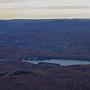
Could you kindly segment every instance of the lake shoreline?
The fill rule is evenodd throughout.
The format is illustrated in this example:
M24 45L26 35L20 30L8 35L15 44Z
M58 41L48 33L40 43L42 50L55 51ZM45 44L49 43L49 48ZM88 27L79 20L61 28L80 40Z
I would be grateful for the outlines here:
M90 61L76 60L72 60L66 59L68 60L60 59L48 59L50 60L47 59L45 60L22 60L22 62L26 62L34 64L45 63L57 64L61 66L65 66L76 65L85 65L90 64Z

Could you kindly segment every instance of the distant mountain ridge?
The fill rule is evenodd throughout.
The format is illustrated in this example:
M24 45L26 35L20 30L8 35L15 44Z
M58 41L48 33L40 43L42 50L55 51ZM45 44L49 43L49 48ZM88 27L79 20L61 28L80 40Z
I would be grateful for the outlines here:
M15 20L0 20L0 32L18 32L25 31L23 32L28 31L28 32L31 31L41 31L39 32L44 31L65 31L69 32L70 31L75 31L73 32L78 31L90 31L89 28L90 30L90 20L88 19L63 19L57 20L59 19L54 19L50 20L48 19L44 20L46 19L40 20L30 20L32 19L27 20L21 19L22 20L17 19Z

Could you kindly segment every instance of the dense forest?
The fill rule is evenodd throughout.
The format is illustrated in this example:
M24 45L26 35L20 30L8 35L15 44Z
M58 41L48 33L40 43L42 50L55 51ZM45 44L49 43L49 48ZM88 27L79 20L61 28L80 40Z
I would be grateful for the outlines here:
M48 20L0 20L0 58L3 59L7 59L19 58L19 60L22 56L25 57L31 57L48 58L58 58L69 59L90 60L90 20L88 19L65 19L55 20L57 19L50 20L46 19Z
M63 66L48 64L48 65L43 63L41 64L37 64L35 65L30 63L20 62L0 62L0 89L3 90L43 90L41 89L46 90L90 90L90 65L83 65L67 66Z

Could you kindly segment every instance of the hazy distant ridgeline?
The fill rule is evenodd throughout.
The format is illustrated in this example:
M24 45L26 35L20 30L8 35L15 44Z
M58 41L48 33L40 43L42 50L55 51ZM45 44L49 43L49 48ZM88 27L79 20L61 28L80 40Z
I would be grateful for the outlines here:
M66 32L73 31L89 31L90 27L90 20L88 19L66 19L56 20L52 20L46 19L48 20L0 20L0 31L3 32L1 31L5 32L3 31L8 32L15 32L19 31L17 32L22 31L41 31L39 32L44 31L68 31Z
M3 47L13 47L18 48L16 47L23 48L21 47L28 48L34 50L34 52L38 50L41 50L43 57L47 50L47 53L49 52L50 56L54 57L53 56L54 53L55 53L55 56L57 52L58 53L57 57L66 57L78 59L90 59L90 21L89 19L85 20L87 19L80 20L82 19L64 19L60 20L1 20L0 23L0 46ZM52 53L50 55L50 52L54 52L52 55ZM36 57L37 55L37 53L33 53L35 54ZM30 53L29 51L30 55L33 55ZM0 52L1 54L3 53L1 52ZM49 56L48 55L48 54L45 55Z

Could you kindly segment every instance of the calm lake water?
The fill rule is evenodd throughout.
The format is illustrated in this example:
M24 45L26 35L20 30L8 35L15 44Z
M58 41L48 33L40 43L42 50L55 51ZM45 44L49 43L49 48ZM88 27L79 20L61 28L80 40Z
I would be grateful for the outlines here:
M50 59L52 60L47 60L39 61L31 60L33 61L28 61L24 60L24 62L29 62L35 64L39 64L37 63L41 62L54 63L59 64L64 66L71 65L76 65L80 64L81 65L90 64L90 61L86 61L76 60L68 60L56 59Z

